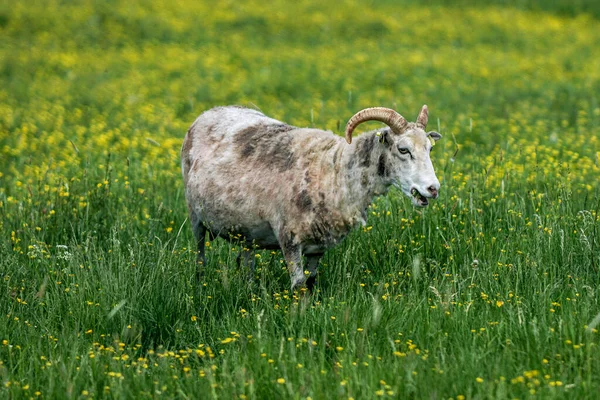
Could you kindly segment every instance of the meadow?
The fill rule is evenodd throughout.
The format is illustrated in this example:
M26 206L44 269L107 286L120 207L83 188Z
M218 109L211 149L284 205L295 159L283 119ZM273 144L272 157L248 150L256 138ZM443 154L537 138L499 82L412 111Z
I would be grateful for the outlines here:
M600 97L600 7L591 1L429 1L327 2L311 1L144 1L42 0L0 3L0 398L224 398L365 399L597 398L600 388ZM187 217L178 155L186 130L202 110L225 104L247 105L288 123L329 129L341 135L347 119L359 109L372 106L392 107L412 121L423 103L430 105L429 127L443 134L431 156L442 186L440 198L426 209L417 209L395 189L370 206L368 223L325 254L314 294L303 297L289 291L289 278L280 252L256 251L256 278L248 283L246 270L235 265L242 244L216 240L207 249L207 271L198 293L195 284L195 246Z

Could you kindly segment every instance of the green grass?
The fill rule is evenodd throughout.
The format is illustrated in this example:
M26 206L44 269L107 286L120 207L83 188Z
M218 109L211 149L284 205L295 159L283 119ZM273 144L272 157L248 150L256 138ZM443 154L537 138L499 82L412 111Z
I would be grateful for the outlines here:
M362 3L225 2L217 6L198 2L67 2L46 0L34 7L24 3L0 4L0 390L0 398L426 398L595 398L600 388L599 287L600 65L598 9L595 2L446 2L372 2L369 9ZM235 265L241 244L215 240L207 250L208 264L200 292L195 285L194 242L187 217L179 166L179 150L186 130L201 111L220 104L255 104L269 115L297 125L326 128L339 133L347 118L362 106L392 106L412 121L423 103L430 105L430 126L445 135L431 154L442 185L441 197L427 209L417 211L396 189L370 206L368 223L324 255L314 295L289 294L289 278L280 252L257 251L256 279L248 283L246 270Z

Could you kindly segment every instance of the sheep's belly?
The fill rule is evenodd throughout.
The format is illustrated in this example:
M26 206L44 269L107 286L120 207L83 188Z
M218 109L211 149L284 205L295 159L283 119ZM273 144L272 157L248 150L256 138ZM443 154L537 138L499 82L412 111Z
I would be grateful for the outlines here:
M265 249L279 249L280 247L279 243L269 223L265 221L261 221L258 223L254 224L250 227L242 225L234 225L224 229L220 229L216 232L212 229L213 233L226 239L235 241L236 240L245 242L247 246L256 246Z

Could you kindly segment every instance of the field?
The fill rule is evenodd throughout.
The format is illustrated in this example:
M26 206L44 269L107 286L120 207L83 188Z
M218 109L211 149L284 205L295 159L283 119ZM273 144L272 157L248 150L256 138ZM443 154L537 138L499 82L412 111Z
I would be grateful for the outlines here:
M310 1L144 1L43 0L0 3L0 398L313 398L483 399L488 398L596 398L600 390L600 48L600 7L591 1L429 1L328 2ZM353 232L343 243L325 254L314 294L303 297L289 291L289 279L280 252L256 251L256 278L249 284L246 270L236 265L241 243L214 240L207 249L208 267L198 295L194 279L195 249L183 196L179 151L187 128L204 109L225 104L248 105L291 124L324 128L341 134L347 119L361 107L391 106L412 121L423 103L430 105L430 126L444 135L431 155L442 186L440 198L426 209L417 209L396 189L370 206L368 225Z

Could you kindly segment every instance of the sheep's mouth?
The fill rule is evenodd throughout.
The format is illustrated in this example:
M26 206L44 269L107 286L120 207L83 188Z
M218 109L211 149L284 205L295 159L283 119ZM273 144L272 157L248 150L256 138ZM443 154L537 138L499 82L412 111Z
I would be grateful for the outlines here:
M424 207L428 206L429 202L427 197L423 196L415 187L411 191L413 203L418 206L423 207Z

